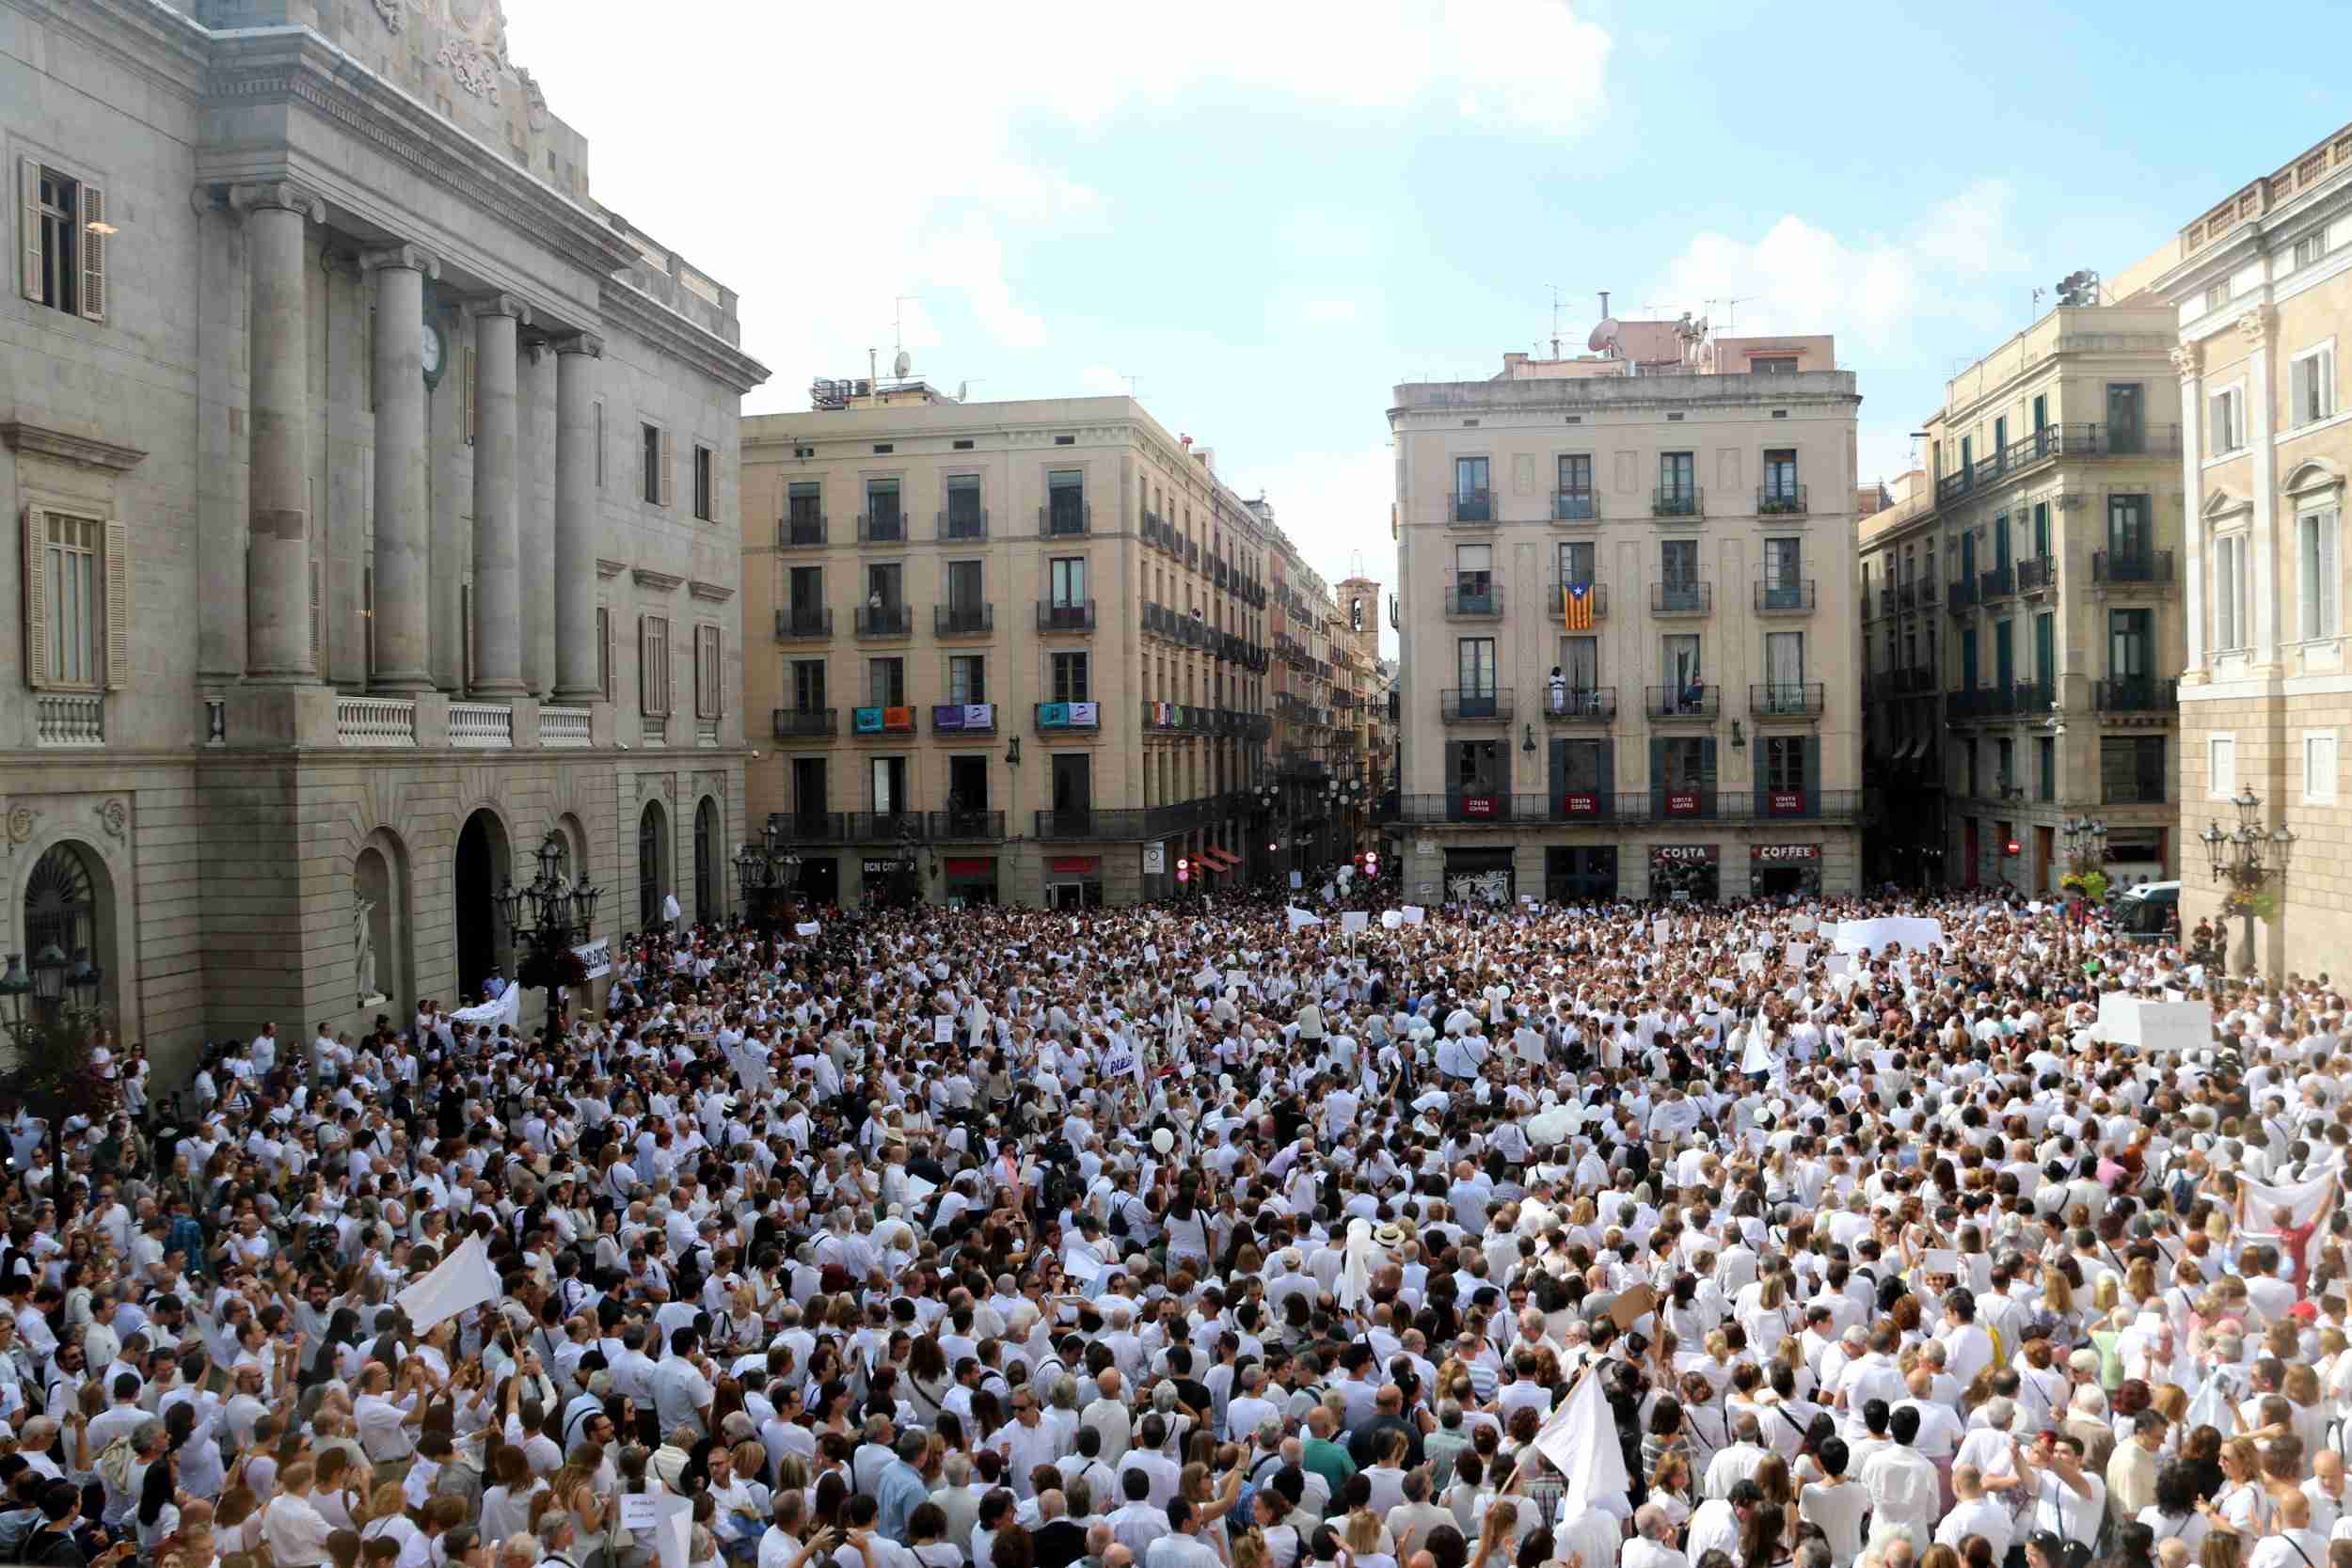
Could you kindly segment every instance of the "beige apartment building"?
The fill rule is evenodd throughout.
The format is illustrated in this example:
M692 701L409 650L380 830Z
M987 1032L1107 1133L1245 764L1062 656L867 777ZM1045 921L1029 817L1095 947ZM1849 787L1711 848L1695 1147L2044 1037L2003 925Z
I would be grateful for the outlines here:
M1253 875L1273 724L1272 634L1282 613L1272 515L1219 482L1212 455L1124 396L969 404L906 380L817 383L810 412L751 418L742 426L742 534L746 702L768 737L747 781L752 821L775 823L806 897L847 905L885 895L912 861L926 899L1073 907L1124 903Z
M2061 305L1948 380L1945 403L1922 426L1927 469L1898 482L1902 499L1860 524L1869 877L1916 886L2010 884L2029 897L2047 895L2104 826L2106 872L2119 886L2172 877L2181 863L2171 779L2177 750L2177 689L2185 636L2178 564L2184 534L2177 472L2181 440L2170 311L2146 299L2127 305Z
M1589 357L1542 360L1513 354L1492 380L1398 386L1390 419L1397 449L1402 785L1394 815L1407 894L1423 903L1457 899L1733 898L1755 893L1852 890L1858 878L1859 704L1852 509L1858 395L1829 338L1725 339L1682 322L1603 322Z
M2256 960L2265 973L2340 971L2352 945L2352 809L2344 783L2345 736L2352 721L2352 662L2345 657L2342 538L2345 478L2352 469L2352 414L2343 385L2344 339L2352 333L2352 127L2345 128L2231 195L2180 231L2175 254L2151 291L2175 312L2185 439L2181 468L2189 521L2181 772L2182 919L2187 926L2219 910L2231 886L2212 874L2205 833L2247 834L2265 871ZM2239 921L2231 920L2233 968L2243 963Z

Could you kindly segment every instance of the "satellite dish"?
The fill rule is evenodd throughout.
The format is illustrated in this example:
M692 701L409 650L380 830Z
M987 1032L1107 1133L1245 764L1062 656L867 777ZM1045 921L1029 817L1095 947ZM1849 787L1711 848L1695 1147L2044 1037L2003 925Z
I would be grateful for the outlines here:
M1588 349L1596 353L1606 349L1620 330L1618 321L1613 316L1603 319L1593 330L1588 340Z
M911 356L901 349L897 355L894 361L894 376L903 378L909 374L912 365Z

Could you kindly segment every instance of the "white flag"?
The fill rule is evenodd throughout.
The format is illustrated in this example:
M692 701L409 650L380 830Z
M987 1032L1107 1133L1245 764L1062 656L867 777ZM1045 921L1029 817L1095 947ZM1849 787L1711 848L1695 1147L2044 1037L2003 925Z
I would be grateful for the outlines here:
M1322 918L1306 910L1291 905L1285 909L1289 930L1294 933L1304 927L1323 924Z
M1614 1421L1597 1372L1589 1364L1570 1395L1534 1439L1534 1446L1562 1476L1566 1483L1558 1516L1568 1522L1579 1518L1598 1498L1629 1491L1629 1483Z
M414 1330L420 1334L464 1311L500 1297L500 1279L488 1260L485 1247L480 1236L469 1236L421 1279L396 1293L395 1301Z

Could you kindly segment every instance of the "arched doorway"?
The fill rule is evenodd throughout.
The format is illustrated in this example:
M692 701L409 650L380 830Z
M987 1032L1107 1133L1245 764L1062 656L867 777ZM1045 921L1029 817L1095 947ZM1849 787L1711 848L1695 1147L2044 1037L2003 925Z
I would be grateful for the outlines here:
M659 930L662 920L661 909L666 879L666 815L659 801L648 801L641 816L638 847L640 873L640 929Z
M95 853L68 841L50 846L33 864L25 885L22 912L25 959L29 962L53 945L72 963L87 961L100 966L104 978L99 999L111 1023L115 1014L117 991L110 913L104 907L111 891L102 861Z
M500 928L492 897L510 877L510 850L504 826L494 812L485 808L475 811L463 825L456 846L453 893L460 1006L469 1006L481 1000L481 989L493 968L507 967L509 934Z
M697 805L694 838L695 909L697 921L711 922L720 918L719 885L721 861L717 807L710 798L705 796Z

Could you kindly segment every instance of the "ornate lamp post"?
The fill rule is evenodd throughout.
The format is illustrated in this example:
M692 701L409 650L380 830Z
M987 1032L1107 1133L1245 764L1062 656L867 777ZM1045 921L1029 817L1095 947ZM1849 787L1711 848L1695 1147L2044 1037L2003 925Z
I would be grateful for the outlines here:
M103 1021L100 994L103 973L83 947L71 957L53 940L32 957L29 972L22 953L8 954L0 987L0 1028L5 1028L15 1050L5 1085L47 1123L53 1158L53 1196L62 1219L72 1215L66 1194L65 1121L74 1115L87 1116L94 1124L114 1107L114 1085L88 1069L90 1034ZM29 996L35 1004L28 1017L24 1003Z
M1353 779L1343 780L1334 776L1325 782L1324 792L1327 809L1339 825L1336 836L1342 840L1342 858L1351 857L1355 847L1354 812L1363 800L1363 787L1360 782Z
M764 828L762 843L743 845L734 861L739 890L754 926L764 932L771 928L777 918L777 911L796 889L802 862L795 849L783 845L780 824L772 816Z
M537 875L528 886L517 889L510 879L492 899L516 946L528 954L517 965L517 985L547 990L550 1033L562 1025L561 993L566 987L585 982L584 966L574 951L593 931L595 909L603 890L581 880L575 881L564 874L568 847L561 832L549 830L536 852Z
M2260 798L2249 787L2232 802L2240 817L2235 831L2225 831L2217 819L2210 819L2207 831L2199 836L2206 847L2215 882L2228 886L2221 910L2225 919L2234 913L2243 919L2243 941L2237 967L2247 975L2259 973L2253 931L2255 916L2275 913L2278 902L2277 882L2282 880L2296 835L2284 825L2266 832L2260 824Z

